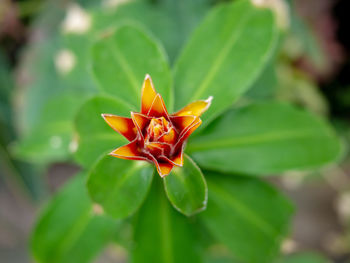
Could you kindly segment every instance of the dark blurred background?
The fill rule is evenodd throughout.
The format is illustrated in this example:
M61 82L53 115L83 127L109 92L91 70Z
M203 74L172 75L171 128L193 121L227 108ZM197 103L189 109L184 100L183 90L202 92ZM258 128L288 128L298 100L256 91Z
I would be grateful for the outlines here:
M10 150L19 133L16 118L17 107L20 103L20 92L27 77L21 61L28 56L27 46L50 35L37 25L38 17L42 18L47 1L41 0L14 1L8 0L0 0L0 83L1 87L0 92L0 176L0 263L31 262L28 250L28 239L35 216L39 208L56 189L79 169L73 165L65 163L57 163L47 166L38 165L34 166L12 157ZM317 42L323 57L321 63L312 63L310 56L293 51L294 45L293 39L285 41L289 67L303 73L309 84L317 88L317 98L321 97L326 103L317 103L303 94L290 96L289 92L282 92L281 96L302 103L310 104L311 109L323 111L329 117L341 136L346 140L350 138L350 0L291 0L292 13L304 23ZM294 219L292 235L284 243L282 250L285 254L296 251L312 250L321 252L336 262L350 262L350 240L349 236L350 210L350 160L346 157L341 165L327 169L321 174L291 173L281 179L272 179L272 181L285 191L296 203L297 211ZM56 1L57 13L45 30L54 30L65 16L65 11L72 1L64 0ZM100 257L99 262L117 262L121 259L108 250ZM36 62L31 60L27 67ZM84 7L84 1L80 1L80 5Z

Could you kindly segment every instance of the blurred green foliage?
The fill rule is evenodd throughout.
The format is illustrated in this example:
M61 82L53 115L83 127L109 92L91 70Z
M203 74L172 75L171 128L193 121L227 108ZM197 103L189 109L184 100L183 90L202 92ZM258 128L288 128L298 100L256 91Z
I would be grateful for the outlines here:
M254 6L247 0L230 1L186 0L83 1L66 5L51 0L42 6L37 19L33 24L33 39L23 52L19 68L16 106L17 113L14 121L11 109L12 80L0 52L0 104L1 146L6 147L11 140L16 139L16 144L11 146L13 156L43 167L55 162L73 161L81 165L83 172L72 179L50 201L39 217L32 236L31 247L34 258L41 263L91 262L110 242L125 245L131 262L225 262L270 263L279 258L281 242L288 235L293 206L287 198L276 189L256 177L273 175L296 169L315 169L339 159L341 152L339 139L325 118L329 107L311 79L290 64L296 57L307 55L314 64L322 68L325 61L314 37L307 27L293 12L289 12L290 29L281 29L276 22L275 15L271 10ZM151 74L157 90L164 98L169 110L178 109L195 100L215 96L211 108L203 117L203 128L188 143L187 151L197 163L176 171L163 181L146 165L104 156L108 152L126 141L106 125L99 114L110 113L125 116L139 108L141 83L146 73ZM289 257L276 262L327 262L317 256L306 254ZM225 246L228 252L221 258L212 246ZM32 11L32 6L21 4L20 9L24 16ZM132 235L120 237L130 223ZM13 121L20 138L14 137ZM188 217L183 215L191 215L207 208L204 212Z
M14 114L12 104L13 99L14 83L10 69L9 63L3 54L0 49L0 162L1 166L0 173L0 180L15 194L31 199L36 199L40 197L45 190L42 187L41 178L37 175L41 172L41 167L34 167L26 163L13 159L9 149L11 144L17 139L17 136L13 122Z
M65 185L59 193L54 196L54 197L42 212L39 220L32 237L32 250L34 253L34 258L39 262L90 262L96 255L108 242L112 240L118 229L118 222L107 217L94 214L93 206L84 186L86 174L79 174Z

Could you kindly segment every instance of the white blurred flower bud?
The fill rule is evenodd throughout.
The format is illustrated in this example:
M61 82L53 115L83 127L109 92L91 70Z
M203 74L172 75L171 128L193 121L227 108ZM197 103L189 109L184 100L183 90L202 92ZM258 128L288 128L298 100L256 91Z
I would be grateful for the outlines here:
M289 8L287 3L283 0L251 0L251 1L255 6L260 7L270 8L274 13L276 18L276 22L280 29L285 30L290 26Z
M338 198L336 202L336 208L341 221L346 223L349 222L350 218L350 192L344 192L346 193L342 193Z
M123 4L130 2L132 1L130 0L104 0L102 4L103 4L103 6L108 8L112 7L116 7Z
M281 252L284 254L290 254L296 251L297 249L297 244L294 240L290 239L285 239L282 243L281 248Z
M71 4L68 8L67 14L62 24L62 29L64 33L69 33L82 34L86 32L90 29L92 21L91 16L82 8L79 5L75 4Z
M92 207L92 210L93 214L97 215L101 215L104 214L104 209L99 204L95 203L94 203Z
M66 74L70 72L74 67L76 63L76 58L74 54L69 50L65 49L60 51L59 51L55 57L55 60L54 60L56 67L57 71L63 74Z

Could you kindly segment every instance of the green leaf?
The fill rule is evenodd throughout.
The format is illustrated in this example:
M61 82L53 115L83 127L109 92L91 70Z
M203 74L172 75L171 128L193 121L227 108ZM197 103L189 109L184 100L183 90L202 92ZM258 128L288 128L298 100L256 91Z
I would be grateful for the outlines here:
M156 177L154 181L149 195L136 217L134 237L135 246L131 254L132 258L131 262L136 263L152 262L153 263L197 263L201 262L198 249L196 245L194 226L190 224L189 220L172 208L165 195L160 178Z
M145 32L139 28L129 25L125 25L118 28L114 32L100 38L95 44L92 49L92 63L93 71L101 89L107 93L115 96L134 106L133 110L138 109L141 99L141 89L144 78L147 73L152 77L156 90L162 95L168 107L172 108L172 101L171 76L166 57L163 50L158 43Z
M269 185L255 178L239 177L207 172L206 177L208 183L209 193L209 197L207 209L199 215L214 237L227 246L239 262L260 263L271 263L279 251L281 241L285 235L291 215L293 210L291 204L279 193Z
M175 108L178 109L195 100L208 98L210 96L214 97L213 103L203 119L210 119L216 116L226 109L245 92L259 75L272 54L277 40L278 32L274 22L273 15L269 9L256 8L248 0L243 0L232 3L222 4L212 10L193 35L176 64L175 69Z
M279 259L276 263L330 263L331 261L318 254L314 253L306 252L302 252L304 253L299 253L283 257L284 258Z
M70 147L73 135L73 118L80 106L83 100L88 95L84 94L79 94L72 92L68 92L48 101L43 110L40 121L34 129L30 133L19 140L14 146L13 151L16 157L38 163L44 163L56 161L66 161L71 152Z
M80 109L76 117L75 127L78 135L78 148L75 153L75 157L79 164L86 168L91 166L103 153L107 153L127 143L127 140L108 125L101 116L101 114L106 113L129 117L130 115L130 106L113 98L104 96L96 96L87 101Z
M136 212L143 202L149 190L153 176L153 167L147 162L124 160L107 155L101 158L91 170L88 180L87 185L91 198L102 206L107 213L116 218L124 218Z
M186 215L186 216L190 216L203 210L206 208L207 200L207 187L205 179L200 169L188 155L184 155L184 163L183 167L175 167L169 175L164 178L164 184L167 196L174 207L180 212Z
M85 177L82 175L78 175L69 182L64 187L49 203L39 218L31 238L31 247L32 253L37 262L44 263L86 263L91 261L113 237L118 227L118 223L110 218L99 215L94 215L91 203L86 191L85 184Z
M270 102L250 105L237 109L228 111L213 122L188 144L188 150L199 165L207 169L225 172L237 172L247 174L264 175L278 173L293 169L306 169L315 168L335 160L339 156L341 148L339 140L329 125L308 112L296 109L290 105Z

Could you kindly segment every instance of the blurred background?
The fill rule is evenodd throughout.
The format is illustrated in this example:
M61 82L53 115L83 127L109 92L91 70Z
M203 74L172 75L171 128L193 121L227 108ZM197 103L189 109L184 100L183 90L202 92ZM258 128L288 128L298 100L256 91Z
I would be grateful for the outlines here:
M90 35L85 33L104 27L104 20L128 19L128 9L123 10L130 0L21 0L0 0L0 263L31 262L28 246L30 232L38 210L66 180L80 169L69 160L75 145L71 134L73 129L67 121L84 97L94 93L94 86L85 67L85 54ZM277 53L276 63L267 69L259 81L264 88L253 87L248 93L246 99L261 100L272 98L292 102L307 108L319 115L329 118L347 146L350 140L350 35L348 26L350 22L350 2L346 0L306 0L271 1L278 15L284 35ZM285 241L281 249L285 253L308 250L320 252L336 262L350 262L350 158L346 153L340 165L334 165L316 173L290 172L284 177L270 179L293 200L297 208L293 223L291 236ZM224 1L187 1L183 1L159 0L145 0L154 12L147 23L157 24L158 7L166 15L175 16L179 23L158 26L154 29L164 42L172 63L186 39L210 7ZM123 254L107 249L97 262L123 262ZM70 104L69 100L78 96L82 98Z

